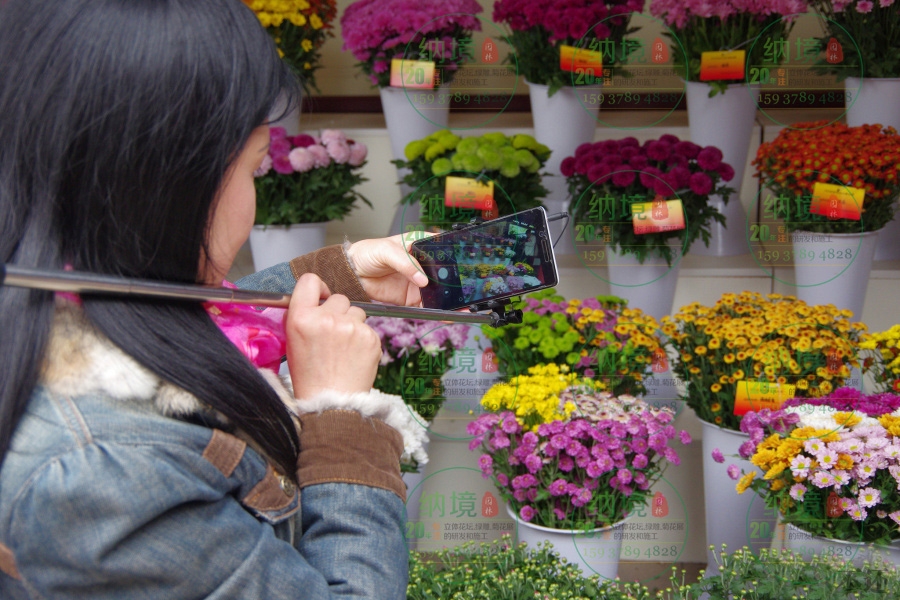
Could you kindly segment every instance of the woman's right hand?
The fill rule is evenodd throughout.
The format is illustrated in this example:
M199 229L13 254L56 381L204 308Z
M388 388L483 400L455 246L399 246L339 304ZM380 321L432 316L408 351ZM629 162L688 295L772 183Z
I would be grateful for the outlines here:
M379 337L365 322L366 316L362 309L351 306L347 296L332 295L323 281L316 274L308 273L300 277L295 287L285 319L288 364L294 389L294 396L300 400L311 397L326 389L349 393L371 391L382 353Z

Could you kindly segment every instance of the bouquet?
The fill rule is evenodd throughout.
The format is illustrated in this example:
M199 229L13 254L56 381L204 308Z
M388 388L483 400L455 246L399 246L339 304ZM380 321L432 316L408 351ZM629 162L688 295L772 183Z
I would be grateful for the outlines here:
M431 321L414 320L380 317L370 317L365 321L379 336L382 346L382 356L374 384L375 388L387 394L399 395L421 420L422 430L434 419L444 400L441 377L451 366L455 352L465 346L470 326L464 324L438 325ZM428 460L424 453L420 450L412 455L405 453L401 460L401 467L404 472L414 472Z
M310 88L318 90L315 81L315 71L320 68L321 49L328 38L334 37L331 24L337 13L335 0L243 0L255 13L263 26L274 39L280 56L291 65L300 76L308 92Z
M490 340L499 364L499 371L508 379L536 365L552 363L592 380L597 388L616 394L641 394L646 391L642 382L652 364L663 351L655 334L658 325L652 316L643 314L639 309L627 309L623 299L611 296L599 296L582 300L575 299L567 301L549 289L532 293L515 306L523 310L523 322L498 328L484 327L485 337Z
M864 370L872 375L878 390L884 392L891 391L900 392L900 325L895 325L887 331L864 335L859 345L859 349L874 352L875 356L866 358L863 363Z
M766 500L766 506L780 510L782 520L813 535L846 541L887 544L900 538L900 414L900 397L887 394L879 396L863 396L854 390L837 390L834 395L818 399L815 403L806 403L804 399L793 399L778 410L747 413L740 428L752 438L741 447L740 453L762 471L745 472L736 486L739 494L751 488Z
M826 20L826 37L819 40L823 48L831 38L835 38L845 50L839 69L823 61L818 64L841 80L856 72L860 77L891 78L900 77L900 6L891 0L810 0L811 6Z
M687 403L700 419L728 429L738 430L742 417L734 413L738 385L745 382L794 386L797 397L817 397L829 394L837 383L850 376L850 367L860 365L855 350L865 324L849 322L850 310L837 310L833 305L811 306L790 296L743 292L739 294L725 294L712 308L695 303L681 308L677 314L662 318L662 330L677 353L672 370L687 384Z
M487 177L495 182L494 194L495 218L541 206L540 200L549 192L542 186L539 172L549 157L549 147L539 143L530 135L520 134L510 137L498 132L488 133L478 137L461 138L448 130L441 130L423 139L410 142L404 150L406 160L391 161L399 168L411 170L402 181L415 190L403 199L404 203L410 204L418 200L423 207L421 221L426 226L444 226L456 222L467 223L475 214L474 210L463 207L445 207L446 179L448 175L469 178ZM494 252L492 247L486 256Z
M598 390L595 383L553 364L530 367L528 373L492 387L482 399L482 406L493 412L483 414L467 426L468 433L474 436L468 448L482 451L479 462L484 477L492 479L502 497L523 521L557 529L594 529L608 526L628 516L634 508L646 504L650 488L661 476L667 463L680 464L678 454L668 443L676 437L672 413L668 408L656 409L631 396L614 397L611 393ZM685 445L691 441L686 431L677 435Z
M323 222L343 218L354 208L357 198L371 207L371 203L353 188L366 180L358 173L366 161L367 149L365 145L346 138L345 134L338 130L323 130L320 138L305 134L288 137L282 127L271 127L270 132L270 144L268 152L255 176L257 203L255 223L259 225L284 225Z
M846 124L818 121L797 124L792 128L783 128L774 141L761 144L753 164L757 167L757 175L775 195L773 215L783 219L789 232L801 230L824 233L856 233L881 229L893 218L893 198L900 192L900 135L891 127L883 129L880 125L866 125L849 128ZM861 188L865 191L865 198L861 207L862 221L842 218L832 219L827 216L809 213L813 187L818 182Z
M655 251L663 255L671 266L672 252L667 240L686 235L688 249L699 236L709 246L710 234L709 226L713 221L725 224L725 217L707 201L710 195L720 195L726 203L734 190L719 184L734 177L734 169L722 160L722 152L714 146L702 147L666 133L657 140L649 140L642 145L633 137L617 140L609 140L578 146L574 155L564 159L560 165L561 172L567 179L570 196L577 202L574 212L575 221L604 221L611 229L610 246L634 253L642 264L649 252ZM632 218L632 204L652 201L654 197L671 198L678 194L684 208L686 230L665 231L635 235ZM589 189L593 191L592 199L585 196Z
M341 19L344 50L349 50L358 61L358 65L375 86L386 87L390 85L391 59L434 60L442 70L441 81L450 83L459 65L474 59L469 48L463 49L471 39L472 32L481 30L480 20L475 15L483 10L477 0L356 0L347 7Z
M697 0L652 0L648 10L655 17L661 18L673 31L664 33L670 38L676 63L683 67L682 61L687 58L686 72L688 81L700 81L701 56L703 52L745 49L749 51L746 61L747 65L770 64L780 64L780 59L773 56L766 56L765 43L759 38L764 31L768 40L788 40L793 24L792 15L808 12L806 0L727 0L712 2ZM729 83L741 83L742 79L710 81L710 97L725 91Z
M603 69L628 61L621 53L634 51L633 46L627 46L617 55L617 50L626 34L632 33L638 29L628 29L631 13L643 11L643 0L604 0L600 1L580 0L496 0L494 4L493 21L507 24L512 30L507 39L515 52L515 64L528 82L549 86L548 94L552 96L557 90L572 83L572 73L560 70L560 46L565 45L587 49L603 42Z

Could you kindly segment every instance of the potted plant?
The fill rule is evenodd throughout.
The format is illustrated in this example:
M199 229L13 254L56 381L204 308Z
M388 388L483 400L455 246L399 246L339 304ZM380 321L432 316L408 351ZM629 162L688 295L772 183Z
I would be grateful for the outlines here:
M675 416L669 408L655 409L633 396L618 396L600 390L596 382L553 364L535 366L510 381L493 385L481 401L487 411L466 427L469 434L475 436L468 447L481 453L479 464L485 477L490 477L518 523L519 539L534 547L537 540L549 539L568 560L609 579L615 578L622 536L608 535L621 527L631 511L648 504L650 487L661 477L667 463L679 464L679 456L669 444L676 436L686 445L691 436L670 426ZM601 552L585 553L601 560L584 560L577 549L579 544L601 543Z
M751 439L740 450L741 456L750 460L754 467L745 471L736 485L739 494L751 488L764 499L766 506L776 510L787 531L784 544L804 554L821 553L840 546L844 558L860 564L877 550L888 560L900 565L900 500L898 482L900 478L900 417L893 414L900 406L900 397L892 394L864 395L856 389L843 388L820 398L796 398L789 400L778 410L747 413L740 427Z
M890 391L900 393L900 325L894 325L888 330L864 335L858 348L867 355L863 363L864 371L872 376L877 391L884 392Z
M699 238L709 246L713 224L726 222L719 206L708 199L717 194L725 204L734 191L722 183L733 179L735 172L730 164L723 162L722 152L714 146L703 147L667 134L656 140L649 140L642 144L632 137L619 140L608 140L580 146L561 165L573 204L572 213L577 224L573 231L590 226L596 233L607 226L609 233L605 238L609 267L609 277L615 293L628 299L630 304L659 318L671 311L681 257L674 260L673 250L687 252ZM684 213L684 229L636 234L631 205L657 199L680 199ZM599 241L585 237L583 241L575 240L576 245Z
M409 207L417 203L422 205L421 219L404 217L407 230L425 227L449 227L453 223L466 223L474 216L480 216L483 211L463 206L445 207L446 179L450 176L494 182L493 202L496 209L489 218L504 216L542 205L541 200L547 193L541 182L540 171L550 154L550 150L529 135L519 134L510 137L498 132L488 133L478 137L460 137L447 130L441 130L423 139L410 142L404 150L406 160L392 161L400 168L409 169L403 181L412 191L401 200ZM485 240L482 250L487 258L495 253L492 241Z
M686 97L691 141L702 146L715 146L722 151L724 161L734 168L736 187L739 193L750 146L751 133L758 107L759 87L751 78L745 82L744 69L738 79L703 81L700 72L702 53L739 49L747 51L746 65L767 65L770 69L782 63L780 55L766 56L766 42L787 41L793 25L792 15L807 12L806 0L783 0L746 3L730 2L704 3L675 0L651 0L649 13L663 20L671 29L663 33L671 40L672 53L680 72L685 74ZM714 194L711 201L726 218L727 222L713 224L710 246L697 252L719 256L746 254L747 249L739 228L747 217L741 202L727 203Z
M626 394L640 395L646 392L643 381L651 364L661 350L659 341L655 335L658 325L654 319L637 309L628 309L621 298L609 296L567 300L550 289L531 293L515 306L523 310L523 322L498 328L487 327L483 329L486 338L492 342L500 373L508 379L536 365L553 363L594 381L597 388L618 395ZM528 277L528 265L518 263L513 266L514 277Z
M325 229L329 221L343 219L355 206L358 199L371 207L371 203L354 188L365 180L359 172L365 163L367 152L366 145L348 139L340 130L323 130L320 137L308 135L288 136L283 128L273 126L270 130L270 147L259 170L254 174L257 199L255 225L249 237L256 271L286 261L324 246L325 240Z
M560 70L560 47L564 45L583 48L605 41L618 48L626 34L637 30L628 26L632 14L643 10L643 0L604 0L599 2L583 0L495 0L493 18L495 22L507 24L511 31L507 39L514 52L516 65L528 83L535 137L554 152L546 166L544 185L550 190L548 198L554 211L562 209L565 198L565 183L560 175L560 162L581 144L593 141L596 124L597 105L586 108L579 98L573 85L573 73ZM621 59L615 53L603 55L603 68L613 67Z
M761 145L754 161L758 176L771 194L763 197L764 216L792 237L797 295L807 301L830 302L859 316L861 312L878 234L892 219L895 207L893 200L900 190L900 137L896 130L875 125L852 127L839 123L815 122L797 123L793 128L782 129L774 140ZM854 219L844 212L833 214L811 214L812 195L816 184L833 184L850 194L855 187L865 194L861 205L854 199L844 206L858 213Z
M725 294L711 307L695 303L681 308L675 315L663 317L661 330L676 355L671 369L686 385L685 401L701 421L703 428L704 488L706 507L717 507L706 511L707 540L711 543L723 543L739 548L746 540L746 519L762 519L764 507L758 502L752 506L752 497L739 498L718 484L726 475L726 469L715 460L721 452L736 455L749 436L739 430L743 411L760 407L759 400L768 386L787 392L791 388L778 386L794 386L794 394L800 397L814 397L830 393L839 381L850 376L850 368L860 365L855 351L864 324L849 322L850 312L830 306L811 306L790 296L742 292ZM747 401L737 402L739 391Z
M315 79L315 72L321 68L321 49L325 42L334 36L332 23L337 14L337 8L334 0L281 0L277 2L270 0L243 0L253 10L262 25L274 40L281 56L299 76L306 92L319 91ZM291 112L280 121L291 136L299 133L300 106L299 102L295 112Z

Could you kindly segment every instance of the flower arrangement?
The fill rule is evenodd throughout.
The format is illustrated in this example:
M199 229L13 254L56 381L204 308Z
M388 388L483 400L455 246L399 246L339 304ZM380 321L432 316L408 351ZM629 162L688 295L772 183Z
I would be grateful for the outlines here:
M851 541L884 545L900 538L900 414L896 410L900 397L858 398L867 410L846 410L848 396L837 394L835 399L824 398L812 405L796 400L776 411L749 412L741 424L741 430L750 435L750 440L741 447L741 456L748 459L763 472L754 470L743 474L737 483L737 492L742 493L750 487L763 498L768 506L779 509L783 521L816 536Z
M499 363L499 371L508 378L533 366L550 363L567 368L593 381L598 388L617 394L641 394L646 391L642 383L650 366L662 350L655 334L659 326L654 318L637 309L628 309L623 299L612 296L598 296L581 300L566 300L551 288L530 294L515 306L523 310L523 322L498 328L484 327L485 337L489 339Z
M550 155L549 147L538 143L531 135L519 134L511 137L499 132L488 133L478 137L461 138L448 130L441 130L423 139L410 142L405 149L406 160L391 161L399 168L409 168L409 172L402 181L416 190L401 200L409 204L421 200L423 205L435 198L439 206L431 208L443 209L447 175L472 178L475 174L488 177L495 182L494 201L499 217L541 206L540 200L549 193L541 184L540 170ZM421 221L426 226L444 226L456 222L468 222L474 214L474 210L456 207L445 210L423 210Z
M434 60L442 72L441 80L445 83L451 82L459 65L465 63L466 57L455 51L461 39L471 38L472 31L481 31L481 22L475 15L484 10L476 0L357 0L348 5L341 19L342 34L344 39L343 50L349 50L359 62L358 65L375 86L386 87L390 85L391 59Z
M632 12L642 12L644 0L604 0L600 2L585 0L496 0L494 4L493 20L498 23L506 23L512 31L507 40L515 52L515 60L520 73L530 82L549 86L548 94L552 96L558 89L572 84L572 73L560 70L560 46L565 45L588 48L592 42L606 40L618 48L626 34L637 30L628 26ZM624 61L625 57L620 58L614 53L604 53L603 62L604 68Z
M470 327L464 324L438 325L430 321L377 317L370 317L365 321L380 337L382 348L382 356L374 384L375 388L385 393L401 396L409 407L422 418L423 424L432 422L445 399L442 393L441 376L450 368L456 351L464 348ZM414 472L428 460L421 450L413 455L404 454L400 461L403 472Z
M714 146L703 147L667 134L656 140L649 140L642 145L633 137L617 140L609 140L578 146L574 155L564 159L560 165L561 172L567 179L570 195L577 203L574 213L576 221L604 219L604 225L608 220L612 235L609 245L634 253L642 264L649 252L659 252L671 264L673 251L666 240L686 236L688 249L700 236L708 247L710 236L709 226L714 221L725 224L725 217L707 201L710 195L719 194L726 203L734 190L719 183L734 178L734 169L722 160L722 152ZM657 195L669 200L677 193L684 207L686 230L666 231L636 235L633 226L631 203L652 201ZM590 189L611 215L601 212L596 217L592 211L594 202L584 194Z
M900 135L891 127L882 129L881 125L867 125L851 127L839 122L831 123L824 121L799 123L790 128L783 128L773 141L761 144L753 164L765 186L778 196L775 206L775 217L784 219L788 232L800 230L829 233L856 233L881 229L893 218L893 198L900 192ZM808 213L813 187L818 182L855 187L865 190L861 220L833 219L823 215Z
M664 589L653 591L641 583L601 579L599 575L583 576L577 566L562 561L548 541L536 549L527 549L525 544L513 545L507 535L497 541L476 545L470 541L457 548L440 550L432 556L411 551L407 597L411 600L455 600L463 598L533 598L567 600L693 600L704 597L719 599L743 597L758 600L783 600L787 598L815 598L819 600L844 600L851 598L875 600L900 597L900 571L893 565L881 562L856 566L833 555L814 556L808 563L801 555L785 550L760 549L758 554L744 548L728 554L724 549L713 553L719 569L715 575L705 576L702 570L698 581L688 582L686 572L674 566ZM472 582L478 582L477 593Z
M748 64L780 64L780 60L770 60L765 55L765 46L759 38L764 31L767 39L788 40L793 24L792 15L807 12L807 0L729 0L713 2L698 0L652 0L649 7L650 14L663 20L673 31L664 33L672 42L673 55L677 64L686 70L688 81L700 81L700 65L702 52L729 50L743 48L750 51L746 59ZM710 97L724 92L728 84L742 82L742 79L710 81ZM686 56L687 65L682 64Z
M335 0L243 0L257 16L261 24L273 38L280 54L300 75L305 87L318 90L315 81L315 73L320 67L321 49L328 38L334 37L332 23L337 13Z
M874 353L875 357L867 356L863 364L865 371L872 374L877 389L884 392L891 391L900 392L900 325L894 325L887 331L864 335L858 347L862 350L866 350Z
M833 305L811 306L790 296L775 294L763 295L746 291L739 294L726 293L712 308L695 303L683 307L675 315L663 317L661 330L677 353L672 371L687 384L687 403L700 419L728 429L738 430L742 417L734 413L739 382L759 382L794 385L797 397L817 397L829 394L838 382L850 376L850 367L860 366L855 350L865 324L849 322L850 311L836 309Z
M849 75L856 74L861 77L892 78L900 76L900 56L897 51L900 47L900 5L895 4L894 0L810 0L810 4L826 21L826 37L819 40L823 48L831 38L835 38L845 50L840 68L835 68L823 60L818 64L841 80Z
M260 167L254 174L257 199L255 224L260 225L287 225L299 223L315 223L344 218L354 207L357 198L371 207L371 203L353 188L366 180L358 173L366 161L367 149L365 145L348 139L340 130L323 130L320 138L305 134L289 137L282 127L271 127L269 150Z
M554 364L536 366L509 382L496 384L483 396L482 405L492 412L483 414L467 426L467 432L474 437L468 448L482 451L479 462L484 477L492 479L502 497L523 521L557 529L595 529L616 523L647 502L650 488L662 475L666 463L679 464L678 453L667 444L676 437L673 413L667 408L657 409L632 396L618 396L598 390L596 384ZM691 441L686 431L676 434L685 445Z

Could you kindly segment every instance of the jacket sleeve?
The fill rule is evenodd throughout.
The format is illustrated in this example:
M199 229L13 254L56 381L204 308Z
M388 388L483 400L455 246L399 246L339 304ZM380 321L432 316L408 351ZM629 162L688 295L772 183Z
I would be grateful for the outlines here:
M240 279L235 283L239 288L290 294L300 276L309 272L317 274L326 284L331 292L348 296L351 301L370 301L369 296L364 290L349 262L341 245L333 245L296 258L287 263L282 263Z
M273 479L262 458L247 447L240 456L230 450L210 459L179 444L88 444L43 467L18 495L11 522L9 544L15 556L21 583L29 598L156 599L336 600L343 599L401 600L405 595L408 573L408 551L403 534L405 511L392 465L401 444L398 433L350 411L331 411L303 417L309 431L302 436L312 457L300 456L298 472L311 479L303 484L300 507L303 530L295 535L294 545L276 536L275 527L267 519L273 507L281 520L294 516L277 486L266 489L258 479L262 468ZM316 471L313 466L327 450L324 439L337 431L366 440L367 453L360 457L357 444L344 445L332 471ZM346 469L347 461L355 462L356 470Z

